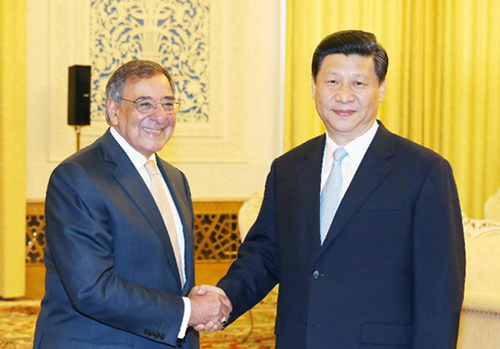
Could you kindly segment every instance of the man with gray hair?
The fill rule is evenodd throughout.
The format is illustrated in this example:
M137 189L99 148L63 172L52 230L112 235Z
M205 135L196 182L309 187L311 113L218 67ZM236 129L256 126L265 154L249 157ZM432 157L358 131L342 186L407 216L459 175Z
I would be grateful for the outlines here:
M174 132L178 103L172 78L165 68L156 63L148 61L132 61L123 65L111 76L106 89L107 103L106 118L110 126L106 133L92 144L63 161L52 173L46 194L46 243L45 254L46 276L46 293L43 299L35 333L34 349L121 348L175 348L199 349L198 329L214 330L220 329L232 306L223 295L213 293L202 296L188 293L194 285L194 264L193 211L188 183L183 173L155 154L163 148Z

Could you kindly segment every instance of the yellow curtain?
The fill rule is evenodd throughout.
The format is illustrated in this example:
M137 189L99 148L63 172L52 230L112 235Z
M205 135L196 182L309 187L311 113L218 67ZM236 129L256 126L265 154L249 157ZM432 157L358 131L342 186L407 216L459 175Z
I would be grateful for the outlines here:
M26 205L25 192L26 170L26 24L26 0L0 0L0 297L11 298L24 295L25 289L25 249Z
M484 202L500 185L500 1L495 0L315 0L287 0L287 55L286 59L284 149L289 149L324 131L311 97L311 60L314 49L323 37L338 30L359 29L373 32L388 52L390 61L386 97L379 111L379 117L390 130L428 147L443 155L451 162L457 182L463 210L469 217L482 218Z

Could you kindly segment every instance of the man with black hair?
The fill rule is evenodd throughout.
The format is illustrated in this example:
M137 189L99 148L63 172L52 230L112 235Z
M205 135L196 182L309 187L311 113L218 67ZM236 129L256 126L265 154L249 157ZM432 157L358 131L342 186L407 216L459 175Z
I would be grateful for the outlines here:
M318 113L326 127L326 133L310 140L276 159L268 176L263 204L257 219L240 248L238 258L218 284L235 307L228 321L232 321L257 303L278 283L279 291L275 329L277 349L334 349L391 348L436 349L455 348L463 294L465 269L463 231L457 190L450 165L444 158L432 151L388 131L376 117L386 89L387 53L371 33L353 30L334 33L326 37L317 47L312 60L312 94ZM210 287L201 287L198 292L206 292Z

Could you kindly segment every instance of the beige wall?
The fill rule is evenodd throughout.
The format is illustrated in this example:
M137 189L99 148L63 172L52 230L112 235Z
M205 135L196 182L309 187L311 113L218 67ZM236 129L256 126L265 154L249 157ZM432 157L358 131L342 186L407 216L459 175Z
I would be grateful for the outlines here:
M272 159L279 154L280 132L280 52L281 48L280 27L280 0L210 0L210 117L217 119L217 127L208 134L191 134L180 122L173 138L161 155L184 171L189 179L194 200L247 198L255 192L262 192L265 179ZM49 175L56 165L75 151L75 134L73 129L66 125L67 67L76 64L90 64L90 0L28 0L28 41L27 72L28 77L27 128L27 199L43 199ZM90 144L106 128L102 124L82 128L82 145Z

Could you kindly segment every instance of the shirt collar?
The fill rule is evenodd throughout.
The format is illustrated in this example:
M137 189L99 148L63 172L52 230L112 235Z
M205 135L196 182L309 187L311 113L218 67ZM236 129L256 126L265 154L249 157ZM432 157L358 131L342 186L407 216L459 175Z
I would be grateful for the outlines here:
M344 148L349 156L356 166L359 166L378 129L379 126L376 120L371 127L365 133L349 142ZM326 153L327 159L332 158L334 152L339 146L329 137L326 131Z
M111 127L110 130L111 135L113 136L120 146L124 151L131 161L136 169L138 170L145 165L146 161L152 160L156 163L156 157L153 153L149 159L148 159L143 155L131 146L118 132L114 127Z

